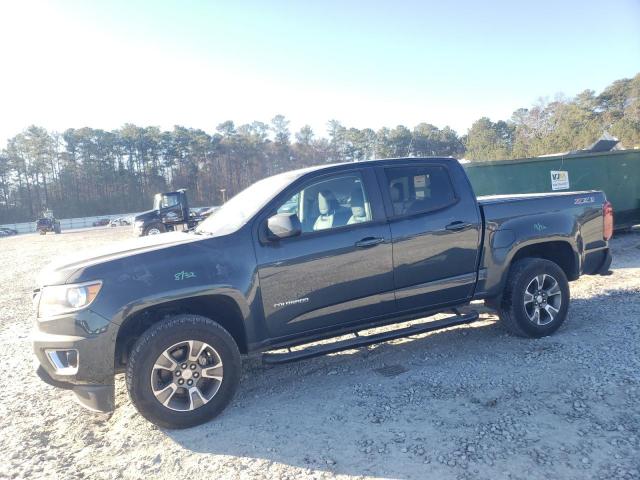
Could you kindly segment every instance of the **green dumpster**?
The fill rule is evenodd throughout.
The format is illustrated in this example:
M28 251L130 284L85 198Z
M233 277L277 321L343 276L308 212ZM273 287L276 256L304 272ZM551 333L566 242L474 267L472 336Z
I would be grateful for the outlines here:
M603 190L614 207L616 229L623 229L640 223L640 150L624 150L602 153L583 153L513 160L468 163L464 166L477 195L529 193L577 190Z

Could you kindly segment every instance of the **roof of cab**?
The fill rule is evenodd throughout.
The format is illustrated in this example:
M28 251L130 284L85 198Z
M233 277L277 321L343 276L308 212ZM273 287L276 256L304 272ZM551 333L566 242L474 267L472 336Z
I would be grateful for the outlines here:
M408 163L427 160L435 160L449 162L459 162L455 157L440 157L434 156L432 157L405 157L389 158L366 160L354 162L344 162L324 164L316 165L299 169L292 170L284 173L300 174L301 175L315 171L326 169L331 169L343 166L354 166L354 165L371 167L391 165L395 163Z

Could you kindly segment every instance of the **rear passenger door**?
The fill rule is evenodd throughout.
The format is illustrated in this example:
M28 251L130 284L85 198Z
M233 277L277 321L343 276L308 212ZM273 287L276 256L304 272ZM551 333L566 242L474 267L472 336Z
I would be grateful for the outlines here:
M378 168L377 173L385 199L391 231L393 247L394 279L398 311L427 309L462 302L471 298L475 284L481 225L479 208L465 174L460 166L449 161L417 160L402 164Z

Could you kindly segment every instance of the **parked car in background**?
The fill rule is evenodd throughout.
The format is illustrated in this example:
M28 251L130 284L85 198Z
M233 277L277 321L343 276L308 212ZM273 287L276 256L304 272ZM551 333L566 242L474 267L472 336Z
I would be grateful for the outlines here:
M110 219L106 218L102 218L104 219L100 219L93 222L93 226L96 227L101 226L105 226L110 224Z
M294 197L281 206L279 210L279 213L294 213L297 211L298 205L298 199Z
M0 227L0 236L8 236L17 235L17 230L5 227Z
M200 209L199 215L204 219L208 217L218 209L221 207L217 206L211 206L213 207L204 208Z
M128 219L120 217L121 218L112 219L110 223L111 228L112 227L123 226L127 226L131 225L131 223Z

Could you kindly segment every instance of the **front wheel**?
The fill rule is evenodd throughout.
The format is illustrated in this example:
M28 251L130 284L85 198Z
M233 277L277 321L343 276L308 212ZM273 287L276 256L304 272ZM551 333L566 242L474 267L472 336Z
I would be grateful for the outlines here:
M240 354L234 339L222 326L210 319L201 316L184 314L168 318L152 326L136 342L130 355L126 373L126 383L132 401L140 413L147 419L158 426L170 428L187 428L207 422L220 414L232 399L239 382L241 370Z
M154 223L145 228L144 232L144 236L161 234L162 233L166 232L166 228L164 224L160 223Z
M511 267L507 281L503 298L498 313L503 325L509 332L518 336L538 338L552 334L560 327L565 320L567 315L570 297L569 285L564 271L556 264L548 260L537 258L525 258L515 262Z

